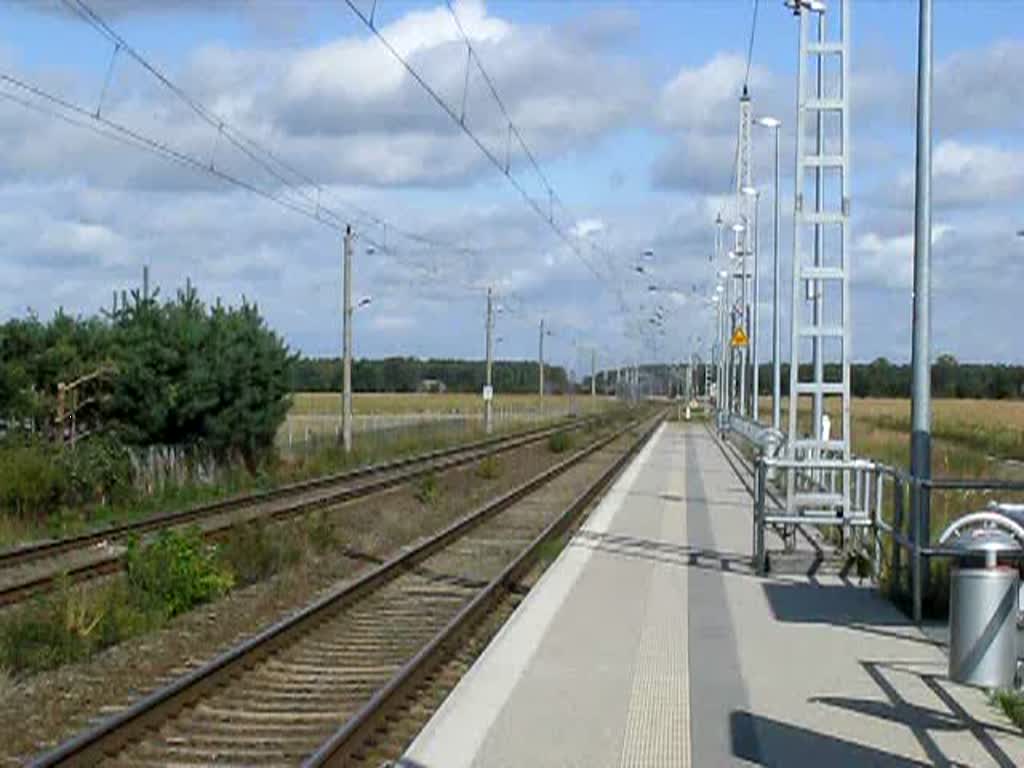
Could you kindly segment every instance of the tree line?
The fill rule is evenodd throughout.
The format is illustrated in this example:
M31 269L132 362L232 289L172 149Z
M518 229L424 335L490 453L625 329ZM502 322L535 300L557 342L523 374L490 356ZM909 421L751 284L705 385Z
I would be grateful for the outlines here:
M938 357L931 367L932 396L940 398L982 399L1012 399L1024 397L1024 366L1018 365L975 363L960 363L954 356L946 354ZM910 364L893 363L883 357L868 363L851 364L851 392L854 397L869 398L910 398L912 372ZM655 379L658 390L672 392L679 388L685 369L684 365L641 365L640 369L643 380ZM759 390L762 395L770 395L772 390L772 368L770 364L761 364L759 371ZM825 364L825 381L837 381L841 378L838 365ZM788 397L789 383L789 363L781 365L783 395ZM695 382L699 392L703 389L705 366L700 364L695 367ZM812 378L812 367L808 364L801 365L800 376L803 381ZM599 374L598 383L600 387L607 375L609 381L614 381L615 371L604 371ZM588 386L588 378L583 385Z
M479 360L449 359L422 359L411 357L390 357L381 359L355 359L352 368L352 388L358 392L414 392L424 389L428 382L439 382L450 392L481 392L486 379L485 361ZM317 392L340 391L342 384L342 365L339 357L329 358L301 358L296 360L290 371L289 385L293 392ZM539 388L539 372L537 361L510 361L502 360L493 362L492 380L496 393L537 393ZM568 379L565 369L560 366L545 365L545 390L559 394L567 389Z

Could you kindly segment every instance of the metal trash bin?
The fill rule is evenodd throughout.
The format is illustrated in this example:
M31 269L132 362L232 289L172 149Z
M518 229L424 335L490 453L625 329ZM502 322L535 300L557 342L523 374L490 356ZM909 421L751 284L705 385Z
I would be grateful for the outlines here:
M952 568L949 615L949 676L953 681L991 689L1014 687L1017 668L1018 646L1017 622L1018 618L1019 562L1024 554L1021 538L992 519L996 513L989 512L966 516L950 526L940 539L940 543L955 553L956 562ZM979 518L973 526L969 524L971 518Z

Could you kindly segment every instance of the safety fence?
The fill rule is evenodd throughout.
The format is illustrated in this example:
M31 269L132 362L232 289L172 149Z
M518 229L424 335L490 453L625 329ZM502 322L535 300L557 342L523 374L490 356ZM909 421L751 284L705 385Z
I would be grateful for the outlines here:
M877 584L884 585L896 602L906 606L916 622L922 621L927 598L938 604L947 596L945 569L932 568L934 562L947 562L963 553L940 543L939 532L949 524L981 509L1003 509L1024 498L1024 480L993 478L917 478L902 468L859 457L844 459L835 456L787 455L786 446L772 430L747 419L718 416L719 435L738 438L746 449L753 481L752 555L755 568L762 573L768 569L767 530L778 532L787 548L794 546L796 529L814 526L843 551L867 558L870 574ZM805 500L820 492L821 503L815 510L792 505L796 489ZM940 612L945 606L933 605Z

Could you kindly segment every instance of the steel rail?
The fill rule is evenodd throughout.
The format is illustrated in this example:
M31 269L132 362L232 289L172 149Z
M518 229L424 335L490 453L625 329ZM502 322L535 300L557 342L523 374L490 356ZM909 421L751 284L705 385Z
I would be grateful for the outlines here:
M429 472L456 468L486 456L505 452L542 439L565 428L579 429L595 417L566 424L549 426L430 452L323 477L291 484L267 491L239 496L187 509L163 514L75 536L43 542L0 553L0 571L36 561L86 549L104 542L193 523L224 514L340 485L341 488L313 498L302 499L281 509L265 511L259 518L280 519L378 493L409 481ZM0 587L0 607L12 604L49 589L62 577L78 581L119 571L123 560L123 552L114 552L98 560ZM215 535L238 524L238 520L229 520L207 531L203 535ZM381 476L385 477L356 485L351 485L354 481Z
M636 427L640 422L632 422L455 521L435 535L381 564L354 581L327 594L167 685L152 692L119 713L101 722L35 759L30 765L36 768L64 765L93 765L127 745L135 735L168 720L184 708L278 650L300 640L303 635L345 608L351 606L409 570L428 557L445 548L481 523L503 511ZM659 414L654 420L659 423L664 414Z
M664 418L660 415L637 441L532 540L528 546L491 581L426 645L411 659L351 718L337 731L303 764L305 768L345 765L355 754L377 725L411 693L452 650L480 617L507 592L512 590L529 569L543 546L564 532L623 470L641 448L653 435Z

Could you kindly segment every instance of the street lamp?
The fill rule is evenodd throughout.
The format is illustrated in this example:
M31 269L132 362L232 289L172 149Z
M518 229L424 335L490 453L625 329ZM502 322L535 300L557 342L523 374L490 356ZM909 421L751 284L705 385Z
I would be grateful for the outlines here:
M742 186L741 191L745 196L754 198L753 249L753 259L752 312L750 320L751 342L750 355L752 359L752 399L751 410L754 421L758 421L759 401L759 353L758 342L759 320L759 203L761 191L757 188L750 186Z
M780 251L780 228L781 212L780 189L780 134L781 120L766 115L756 121L758 125L774 131L774 178L773 201L774 213L773 220L773 307L772 330L772 363L773 367L772 426L776 430L780 429L781 423L781 322L780 305L781 286L779 249Z

